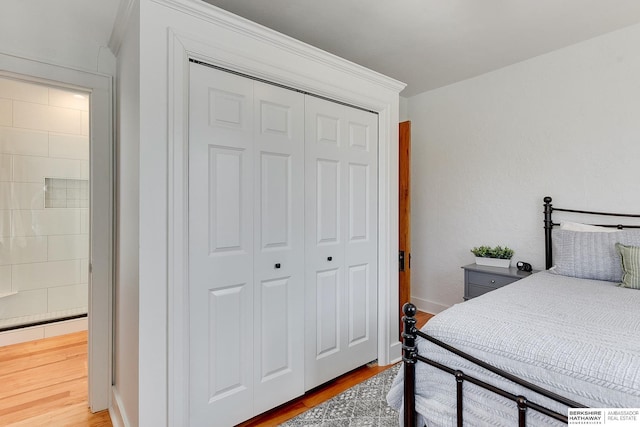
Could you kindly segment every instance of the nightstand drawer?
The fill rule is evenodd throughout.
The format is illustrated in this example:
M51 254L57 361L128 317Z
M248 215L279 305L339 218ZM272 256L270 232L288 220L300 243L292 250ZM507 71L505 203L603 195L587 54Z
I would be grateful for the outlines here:
M478 285L489 287L493 289L512 283L519 279L515 277L500 276L495 274L478 272L476 271L468 271L468 280L469 284L473 284Z
M465 292L465 299L469 299L477 297L491 291L495 290L495 288L491 287L474 284L469 283L466 287Z

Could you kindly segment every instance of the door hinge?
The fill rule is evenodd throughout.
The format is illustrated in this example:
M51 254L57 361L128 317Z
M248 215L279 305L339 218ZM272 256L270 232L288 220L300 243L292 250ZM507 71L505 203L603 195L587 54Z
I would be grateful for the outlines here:
M405 251L399 251L399 271L401 272L405 271Z

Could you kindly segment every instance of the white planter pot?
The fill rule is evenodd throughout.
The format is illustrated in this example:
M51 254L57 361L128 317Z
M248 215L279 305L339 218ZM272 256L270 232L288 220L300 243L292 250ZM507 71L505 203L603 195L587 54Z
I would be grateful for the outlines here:
M491 266L498 267L509 268L510 266L510 259L487 258L483 257L475 257L475 261L477 265Z

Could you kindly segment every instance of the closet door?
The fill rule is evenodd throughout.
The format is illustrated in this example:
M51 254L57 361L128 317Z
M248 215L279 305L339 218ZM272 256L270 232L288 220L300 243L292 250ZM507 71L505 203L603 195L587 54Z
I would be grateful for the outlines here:
M307 96L305 114L305 189L306 303L305 386L307 390L377 358L377 115L313 97Z
M189 114L189 281L190 307L190 412L192 425L234 425L304 393L304 350L300 343L304 326L304 95L192 63Z
M256 414L263 412L298 396L304 393L304 349L301 344L304 334L304 94L254 81L254 148L256 155L254 178L254 314L255 348L254 371L254 402Z
M200 65L191 63L189 114L189 245L190 407L191 426L231 425L253 416L254 362L253 357L256 347L253 339L254 313L253 291L254 279L253 268L254 256L253 205L254 168L253 127L253 81Z

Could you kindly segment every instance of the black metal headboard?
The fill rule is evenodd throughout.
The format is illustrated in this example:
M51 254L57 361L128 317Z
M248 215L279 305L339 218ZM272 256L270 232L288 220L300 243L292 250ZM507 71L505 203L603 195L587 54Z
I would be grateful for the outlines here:
M554 223L552 219L552 213L555 211L581 214L592 215L631 218L640 218L640 214L632 214L614 213L591 211L557 208L553 207L551 197L547 196L544 199L544 218L545 240L545 259L546 269L553 267L552 244L552 231L554 226L559 226L559 223ZM589 224L592 225L621 229L634 228L640 228L640 225L608 224Z

